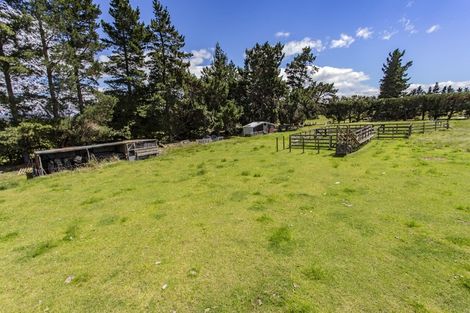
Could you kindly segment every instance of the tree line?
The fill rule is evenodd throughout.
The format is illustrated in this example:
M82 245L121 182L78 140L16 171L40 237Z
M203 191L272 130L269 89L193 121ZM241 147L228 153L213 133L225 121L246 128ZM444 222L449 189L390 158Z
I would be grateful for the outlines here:
M450 85L441 88L437 82L433 87L429 87L427 93L421 85L409 91L409 77L407 71L412 65L413 61L403 62L405 51L397 49L389 54L382 69L383 73L380 86L380 94L376 97L355 96L347 97L340 97L323 106L322 112L325 116L338 122L355 122L367 120L376 121L422 119L438 119L443 118L449 120L457 114L470 116L470 93L468 87L455 89Z
M131 6L128 0L110 0L109 21L99 21L100 9L92 0L34 0L28 1L8 0L0 4L0 62L3 79L0 83L0 104L4 109L0 127L0 153L11 161L23 155L24 159L34 149L128 138L156 138L167 141L199 137L211 134L235 134L242 124L257 120L265 120L278 123L297 124L318 114L320 102L328 102L336 95L334 85L313 81L312 76L318 68L313 65L315 58L310 48L306 48L286 66L286 79L282 80L280 67L285 57L282 44L262 43L247 50L243 67L236 67L217 42L211 65L205 68L199 78L189 72L190 53L185 52L185 38L176 28L167 9L157 0L153 1L153 17L148 25L141 22L139 9ZM99 55L104 50L112 52L106 60L99 60ZM100 38L98 31L101 26L105 36Z
M318 70L312 48L306 47L285 65L285 73L280 72L285 61L284 46L280 43L258 43L246 50L244 64L238 67L229 59L220 44L216 43L211 64L203 69L199 78L189 72L191 54L185 50L185 38L172 22L168 9L157 0L152 0L153 17L148 25L141 21L139 8L130 6L129 0L110 0L109 21L100 20L100 7L91 0L8 0L0 2L0 68L2 75L0 82L0 163L27 160L33 150L131 138L156 138L164 142L201 137L212 134L232 135L238 133L240 126L255 120L298 125L321 114L338 120L414 118L418 115L438 117L442 115L444 104L456 103L452 113L461 110L461 99L457 100L437 100L416 90L414 94L404 98L404 92L409 86L406 71L413 63L402 64L404 51L397 50L390 54L383 69L384 77L381 82L381 93L378 99L359 97L339 98L334 84L315 81L313 76ZM451 99L458 92L446 87L446 94ZM398 114L395 107L405 108L408 113ZM103 59L103 52L110 54ZM98 35L101 28L104 36Z

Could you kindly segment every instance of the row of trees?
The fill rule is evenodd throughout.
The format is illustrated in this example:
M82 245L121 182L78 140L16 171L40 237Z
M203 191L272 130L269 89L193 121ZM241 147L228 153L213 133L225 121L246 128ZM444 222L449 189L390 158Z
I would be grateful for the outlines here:
M16 151L23 146L24 157L34 148L69 145L132 137L150 137L168 141L198 137L214 133L234 134L241 124L255 120L264 120L283 123L299 123L318 114L319 103L330 101L337 93L333 85L313 81L312 76L318 68L314 66L315 57L310 48L306 48L286 66L286 80L282 79L280 67L284 60L283 45L263 43L246 50L246 58L243 67L237 67L229 59L218 43L215 48L212 64L204 69L199 79L188 71L191 54L184 51L185 39L173 25L168 10L157 0L153 1L154 16L148 26L141 22L139 9L131 6L128 0L111 0L109 13L112 20L99 22L100 8L91 0L8 0L0 3L0 64L3 78L0 83L0 107L4 107L0 147L4 151ZM34 141L40 128L41 138L47 135L48 140ZM99 57L103 50L110 52L110 56L104 59ZM105 35L102 39L97 32L101 26ZM39 144L26 146L24 142L36 142Z
M419 119L423 120L427 118L434 119L450 119L457 114L470 116L470 92L456 92L454 93L436 93L405 96L398 98L381 98L357 96L347 97L343 97L325 106L324 111L325 116L339 122L355 122L367 120L375 121Z
M417 89L411 97L403 97L409 85L406 73L412 62L403 63L404 51L396 50L390 54L384 67L379 99L358 97L338 98L333 84L317 82L313 78L318 69L314 64L316 59L310 48L306 47L285 66L285 73L280 72L285 60L283 44L257 44L246 51L244 64L240 68L231 61L218 43L215 48L212 63L202 71L199 78L189 72L191 54L185 52L185 39L172 23L168 10L157 0L153 0L153 18L147 26L141 22L139 9L131 6L128 0L110 0L109 21L98 21L101 9L91 0L7 0L0 2L0 69L2 73L0 84L0 160L27 159L33 149L82 144L116 139L149 137L169 141L199 137L211 134L235 134L241 125L258 119L283 124L300 124L322 113L339 121L368 118L389 119L449 115L449 104L454 103L454 112L462 109L461 99L454 101L451 87L437 100ZM101 26L105 36L100 38L98 31ZM439 103L439 110L435 109L433 103ZM110 56L103 58L103 50Z
M461 88L455 89L450 85L441 88L437 83L426 92L420 85L408 92L410 79L407 72L414 62L403 60L406 51L397 49L389 54L382 69L384 75L380 82L380 93L378 97L355 96L338 98L324 106L322 113L326 116L338 122L355 122L365 120L394 120L423 119L427 118L436 119L442 118L450 119L457 113L470 115L470 93L468 88Z

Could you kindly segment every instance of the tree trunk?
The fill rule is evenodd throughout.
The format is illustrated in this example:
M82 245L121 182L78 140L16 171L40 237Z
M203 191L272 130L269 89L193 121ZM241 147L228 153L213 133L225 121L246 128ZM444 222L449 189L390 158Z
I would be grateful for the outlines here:
M82 87L80 81L79 72L78 67L75 66L74 71L76 88L78 104L78 108L81 115L82 114L84 110L84 104L82 92Z
M2 67L2 71L4 75L8 99L8 103L11 116L11 122L14 126L18 125L19 121L19 114L17 105L13 90L10 69L10 64L5 61L1 62ZM0 57L5 57L3 46L3 42L0 41Z
M130 73L128 55L127 49L127 45L125 44L123 48L124 52L125 68L126 76L127 92L129 97L133 96L132 95L132 85L129 79L130 79Z
M50 93L50 100L52 108L52 113L54 121L56 122L60 119L59 105L56 94L55 89L53 82L53 67L50 61L49 55L49 51L47 43L46 36L43 26L42 20L39 18L37 18L38 22L41 41L42 50L42 54L45 62L49 93Z

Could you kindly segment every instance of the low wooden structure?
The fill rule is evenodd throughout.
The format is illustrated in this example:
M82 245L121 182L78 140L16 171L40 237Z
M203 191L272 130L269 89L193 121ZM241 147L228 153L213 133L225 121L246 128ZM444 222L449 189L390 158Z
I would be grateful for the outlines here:
M141 139L139 140L131 140L82 146L75 146L48 150L38 151L34 152L33 165L33 176L40 176L66 170L72 169L83 166L92 161L99 161L105 159L122 159L132 161L148 158L150 156L158 155L159 151L156 139Z
M345 129L349 129L349 131L354 131L368 126L374 130L374 135L372 139L376 139L380 140L391 139L409 138L412 134L429 132L444 129L448 129L449 125L448 121L437 120L435 121L420 121L404 122L382 123L366 123L344 124L329 124L322 128L316 128L301 132L292 134L288 136L286 145L284 136L282 136L282 150L287 149L290 151L293 149L310 150L317 150L318 153L321 150L336 150L338 142L338 134L344 132ZM279 151L279 138L276 138L276 151Z
M344 156L348 154L356 151L366 144L371 141L374 136L375 132L373 125L367 125L358 129L356 128L351 129L350 127L338 129L337 133L336 154L338 156Z

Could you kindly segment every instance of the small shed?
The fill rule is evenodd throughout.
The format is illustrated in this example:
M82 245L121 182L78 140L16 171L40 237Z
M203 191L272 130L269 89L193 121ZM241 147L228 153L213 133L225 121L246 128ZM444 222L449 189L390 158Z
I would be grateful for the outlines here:
M243 135L246 136L251 136L260 134L264 134L271 133L275 131L275 124L269 122L261 121L255 121L243 126Z
M33 176L40 176L69 169L73 169L84 165L94 160L96 161L113 158L132 161L146 158L150 156L158 155L159 151L156 139L141 139L139 140L131 140L82 146L76 146L40 151L35 151L33 161Z

